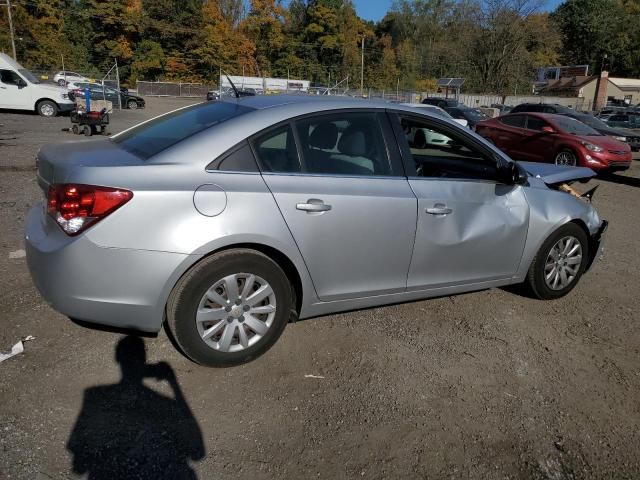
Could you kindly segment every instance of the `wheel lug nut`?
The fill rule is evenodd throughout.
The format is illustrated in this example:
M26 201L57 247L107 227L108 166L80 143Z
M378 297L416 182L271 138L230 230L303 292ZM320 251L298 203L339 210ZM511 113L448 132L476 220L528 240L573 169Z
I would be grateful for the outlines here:
M249 311L251 307L248 305L244 305L243 308L244 311Z
M240 305L242 303L240 299L237 299L235 302L236 305Z
M245 321L244 320L244 316L240 316L238 320L241 322Z
M227 321L230 322L234 321L233 320L233 318L234 317L231 316L227 317Z
M231 311L231 307L230 306L226 306L225 309L226 312L230 312Z

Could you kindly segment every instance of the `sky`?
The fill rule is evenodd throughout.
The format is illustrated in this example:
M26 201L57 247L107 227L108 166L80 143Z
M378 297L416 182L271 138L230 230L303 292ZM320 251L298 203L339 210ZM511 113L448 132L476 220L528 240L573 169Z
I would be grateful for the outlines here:
M357 11L358 15L366 20L378 21L383 18L385 14L391 6L392 0L353 0ZM550 11L555 9L555 7L563 0L543 0L543 4L542 9ZM287 0L283 3L288 4Z

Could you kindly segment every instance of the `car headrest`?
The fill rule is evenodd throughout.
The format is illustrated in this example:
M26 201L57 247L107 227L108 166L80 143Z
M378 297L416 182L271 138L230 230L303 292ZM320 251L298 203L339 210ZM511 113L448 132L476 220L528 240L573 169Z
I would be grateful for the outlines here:
M414 135L413 144L414 148L425 148L426 146L427 141L426 140L426 136L423 129L417 129Z
M343 154L354 156L366 156L367 151L366 138L364 130L353 128L348 128L343 134L338 143L338 150Z
M322 149L333 149L336 144L338 136L338 129L334 123L326 122L328 123L322 123L316 126L309 136L308 144L312 147Z

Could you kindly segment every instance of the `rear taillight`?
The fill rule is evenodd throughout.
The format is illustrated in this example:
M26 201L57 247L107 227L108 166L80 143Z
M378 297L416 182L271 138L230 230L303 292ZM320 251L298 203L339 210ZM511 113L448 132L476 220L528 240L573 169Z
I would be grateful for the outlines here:
M67 235L76 235L110 214L130 200L133 196L132 192L127 190L100 186L70 184L54 184L49 187L47 205L48 214L52 216Z

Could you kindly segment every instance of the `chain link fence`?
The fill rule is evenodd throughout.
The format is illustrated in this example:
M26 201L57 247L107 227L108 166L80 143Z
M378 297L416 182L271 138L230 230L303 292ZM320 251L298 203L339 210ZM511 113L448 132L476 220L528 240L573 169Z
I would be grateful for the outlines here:
M167 82L159 82L137 81L136 88L139 95L152 96L190 97L205 97L208 91L218 89L214 86L197 83Z
M390 90L366 88L362 91L358 88L353 88L322 86L312 86L306 91L268 90L266 94L320 95L345 96L375 100L381 100L396 103L419 103L424 97L445 97L445 94L439 93L421 92L409 90ZM488 107L495 105L515 106L522 103L554 103L570 107L578 111L591 111L593 104L592 100L572 97L558 97L526 95L459 94L458 101L471 108ZM197 83L136 81L138 95L155 96L188 97L205 97L208 90L218 90L217 86Z

